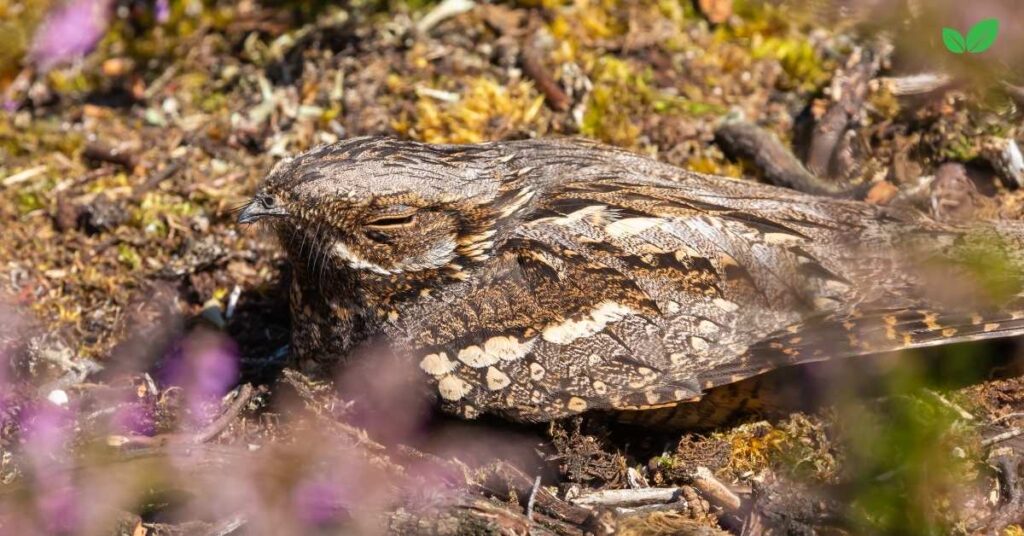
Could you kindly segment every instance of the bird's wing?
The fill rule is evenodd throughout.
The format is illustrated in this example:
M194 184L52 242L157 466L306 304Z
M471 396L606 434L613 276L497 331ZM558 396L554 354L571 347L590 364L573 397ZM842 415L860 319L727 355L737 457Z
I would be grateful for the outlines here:
M421 368L436 379L442 400L466 416L485 410L525 420L545 420L587 410L653 408L699 397L706 390L784 365L968 339L1011 335L1024 331L1019 299L1021 271L1011 256L991 282L972 269L972 233L937 224L915 212L882 209L861 203L824 199L725 179L687 174L661 178L678 170L637 166L616 171L614 179L586 178L559 186L518 226L489 275L422 303L404 326L405 341L421 358ZM994 288L994 300L977 299ZM1024 235L1017 227L1009 232L1013 238ZM932 296L939 289L950 296Z

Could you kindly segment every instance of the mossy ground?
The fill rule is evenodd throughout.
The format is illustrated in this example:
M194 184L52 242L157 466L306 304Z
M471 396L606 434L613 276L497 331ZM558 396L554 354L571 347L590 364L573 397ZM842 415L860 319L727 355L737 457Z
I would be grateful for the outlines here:
M728 23L713 26L687 1L543 0L482 7L442 22L424 35L411 28L437 2L355 1L344 10L330 3L173 2L169 20L158 25L145 4L126 3L95 51L77 64L42 73L25 71L24 55L50 2L0 3L0 32L7 37L0 48L0 85L13 105L0 114L0 293L24 322L18 341L41 340L108 369L160 362L168 340L210 325L231 337L245 359L260 360L287 344L288 320L280 283L288 277L279 250L266 235L234 226L233 213L278 158L355 134L392 134L442 144L543 136L581 135L624 147L697 171L750 179L754 170L726 158L713 143L715 126L728 114L741 114L791 142L800 115L813 114L828 102L824 91L846 56L870 40L850 23L822 23L812 10L737 0ZM562 476L586 485L625 486L630 468L663 485L682 483L698 457L726 480L747 484L772 476L819 486L846 485L854 528L872 533L967 531L977 520L957 505L958 483L975 481L985 472L977 425L953 418L919 390L925 382L916 376L881 394L885 403L832 407L818 412L750 422L641 448L616 437L537 432L548 449L566 450L600 465L601 478L584 479L585 464ZM894 97L883 86L873 90L857 138L867 147L861 180L887 179L901 187L917 177L887 171L897 166L927 174L944 161L977 162L985 138L1018 136L1019 113L1004 92L968 85L922 103ZM586 79L568 111L555 111L515 58L524 40L537 38L552 79L567 85ZM954 396L981 420L1024 408L1020 383L1009 380L965 389ZM21 371L36 386L64 377L69 365L30 354ZM1017 198L987 174L990 191L1009 205ZM130 162L95 154L97 147L131 155ZM522 36L495 28L493 17L504 17ZM31 84L19 86L18 75L27 73Z

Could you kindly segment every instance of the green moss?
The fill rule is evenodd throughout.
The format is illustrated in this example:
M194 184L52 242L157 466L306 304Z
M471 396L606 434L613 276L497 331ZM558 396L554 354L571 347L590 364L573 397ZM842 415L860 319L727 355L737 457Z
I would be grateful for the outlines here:
M813 419L801 414L794 414L786 420L773 424L763 421L742 425L723 433L711 436L730 445L731 453L728 468L735 476L751 472L756 474L770 469L792 478L822 482L834 482L838 475L837 454L825 427L819 419Z
M206 113L214 113L226 107L228 103L228 97L223 93L215 92L206 96L199 102L199 106L202 111Z
M31 191L19 191L16 195L15 201L19 213L23 215L36 210L47 207L43 197L40 193Z
M185 218L190 217L198 213L200 209L193 203L187 200L183 200L179 197L158 192L149 192L143 199L139 206L133 210L129 220L129 224L150 234L165 235L169 232L166 220L170 218Z
M830 77L830 70L826 68L820 56L817 51L808 40L802 37L792 37L780 38L771 37L763 39L755 39L752 46L751 52L754 59L772 58L778 60L786 73L791 78L794 88L808 90L818 87L828 81Z
M581 134L620 146L631 146L635 144L641 128L633 122L633 113L634 109L645 107L643 95L648 92L645 81L623 68L625 62L611 58L603 58L597 73L580 129Z
M721 25L716 29L715 40L720 43L739 41L746 44L753 59L775 59L788 77L781 82L783 89L814 90L828 81L835 67L834 62L826 61L808 38L809 29L815 26L815 21L802 10L789 6L742 0L735 3L734 11L743 22L734 26Z
M135 270L139 269L142 265L141 257L134 247L124 243L118 244L118 260L134 271Z
M627 147L635 146L641 133L639 122L652 113L685 115L689 116L725 114L726 110L720 106L662 93L652 87L652 72L648 69L639 71L627 62L611 55L599 58L591 75L594 86L590 96L580 129L581 134L612 144Z
M948 140L940 149L940 154L942 158L949 160L966 162L975 158L980 154L980 147L976 139L965 134L957 135Z
M444 103L425 95L419 97L416 104L416 117L414 122L406 119L392 123L396 131L432 143L473 143L499 138L506 133L528 129L542 134L546 128L542 112L545 99L526 81L506 86L486 77L475 77L464 81L459 100L452 103ZM394 84L404 84L403 80L395 79Z

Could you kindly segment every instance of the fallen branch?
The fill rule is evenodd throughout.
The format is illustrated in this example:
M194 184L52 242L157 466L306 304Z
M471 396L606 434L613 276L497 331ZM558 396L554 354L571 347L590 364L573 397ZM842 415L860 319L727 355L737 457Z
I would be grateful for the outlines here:
M837 148L846 131L857 115L861 113L869 88L869 84L879 70L882 53L858 48L851 55L844 68L840 69L833 80L831 90L832 104L814 127L806 161L807 169L816 176L829 177L833 175L833 163Z
M217 418L208 425L201 431L194 435L192 439L194 443L205 443L215 438L226 429L231 423L235 421L248 404L254 393L254 389L251 384L247 383L240 387L231 405Z
M534 508L536 499L536 496L541 484L541 478L539 475L535 480L534 485L531 491L527 504L526 515L528 519L533 519Z
M603 490L587 493L570 501L574 504L582 506L625 507L678 502L682 500L681 490L675 487L667 488L618 489L608 490Z
M723 483L706 467L701 466L697 468L692 477L692 486L708 498L710 502L722 508L729 513L736 513L742 508L742 500Z
M891 94L898 97L925 94L950 86L954 81L953 77L945 73L921 73L896 77L881 77L871 84L885 88Z
M981 441L981 447L987 448L997 444L1019 436L1024 435L1024 429L1014 428L1007 431L985 439Z
M84 150L83 155L85 159L97 162L104 162L118 165L130 170L134 168L138 161L138 157L134 152L118 146L112 146L100 141L88 142Z
M923 392L940 404L951 411L963 420L970 421L975 419L974 415L964 409L963 408L947 399L940 394L930 389L924 389Z
M599 519L591 509L560 500L544 487L538 487L534 496L534 506L535 514L539 512L565 523L592 531L596 533L605 530L604 522ZM520 470L505 462L498 462L484 471L484 480L476 487L486 494L508 500L515 494L515 498L528 497L533 492L535 480L532 480Z
M476 4L471 0L444 0L432 10L428 13L417 23L416 28L420 33L425 33L432 29L433 27L447 19L472 10Z
M549 107L556 111L563 112L569 110L571 103L571 99L560 86L545 66L539 51L536 46L526 43L523 48L521 54L521 61L524 73L535 81L538 90L544 95Z
M818 195L838 194L842 190L835 184L825 182L806 169L791 151L773 133L750 123L737 121L723 123L715 132L715 141L729 157L750 161L760 171L769 183L807 193Z
M1013 412L1015 413L1010 413L999 417L993 420L988 423L990 425L994 425L1001 422L1012 419L1016 418L1020 418L1024 417L1024 412Z

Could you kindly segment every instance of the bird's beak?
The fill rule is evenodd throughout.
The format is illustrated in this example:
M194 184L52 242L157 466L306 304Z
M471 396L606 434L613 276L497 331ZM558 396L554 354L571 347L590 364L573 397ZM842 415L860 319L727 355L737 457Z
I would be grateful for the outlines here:
M266 217L278 217L286 215L285 209L280 206L272 206L268 207L257 198L250 201L239 214L237 220L238 224L247 224L255 222Z

